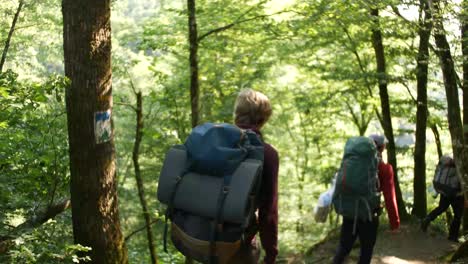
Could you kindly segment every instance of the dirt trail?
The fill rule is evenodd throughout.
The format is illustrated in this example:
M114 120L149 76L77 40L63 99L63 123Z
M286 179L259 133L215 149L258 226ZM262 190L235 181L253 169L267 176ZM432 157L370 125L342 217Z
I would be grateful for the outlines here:
M418 225L406 225L401 227L400 232L394 233L380 230L374 252L372 264L439 264L446 263L443 258L456 249L457 244L448 240L445 235L429 229L427 233L424 233L420 230ZM295 259L287 262L292 263L331 263L338 241L338 231L324 242L314 248L314 249L307 253L307 257L301 260ZM358 243L356 243L346 263L348 264L357 263L359 254L359 250ZM463 264L468 262L459 262Z
M372 264L435 264L444 263L442 257L447 255L455 250L457 244L450 241L443 235L429 230L428 233L424 233L416 226L402 226L402 227L399 233L383 232L379 234L375 249Z

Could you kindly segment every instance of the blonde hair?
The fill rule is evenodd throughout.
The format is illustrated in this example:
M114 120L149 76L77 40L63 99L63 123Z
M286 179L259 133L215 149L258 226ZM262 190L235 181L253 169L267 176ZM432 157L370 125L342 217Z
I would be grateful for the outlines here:
M255 91L251 89L247 89L241 91L237 97L234 109L234 115L235 123L241 125L252 125L260 128L267 122L270 117L272 113L272 109L269 100L267 96L260 92Z

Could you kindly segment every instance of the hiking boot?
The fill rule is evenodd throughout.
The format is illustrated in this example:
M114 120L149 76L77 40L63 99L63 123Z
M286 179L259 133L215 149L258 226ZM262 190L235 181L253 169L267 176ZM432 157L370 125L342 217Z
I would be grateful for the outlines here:
M430 220L426 218L421 222L421 226L420 227L423 232L426 233L430 222Z

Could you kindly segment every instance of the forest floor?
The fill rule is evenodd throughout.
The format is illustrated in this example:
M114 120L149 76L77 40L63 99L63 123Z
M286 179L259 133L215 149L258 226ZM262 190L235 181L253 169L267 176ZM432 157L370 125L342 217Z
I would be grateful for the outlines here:
M399 232L393 233L386 230L386 226L380 228L376 245L374 249L372 264L433 264L448 263L446 260L456 249L459 244L449 241L443 231L429 228L428 233L423 233L419 228L419 224L408 224L401 227ZM339 230L334 230L329 234L327 238L313 247L303 256L290 256L285 263L331 263L338 243ZM357 263L359 254L359 244L356 242L352 251L346 263ZM468 259L456 262L457 263L468 263Z

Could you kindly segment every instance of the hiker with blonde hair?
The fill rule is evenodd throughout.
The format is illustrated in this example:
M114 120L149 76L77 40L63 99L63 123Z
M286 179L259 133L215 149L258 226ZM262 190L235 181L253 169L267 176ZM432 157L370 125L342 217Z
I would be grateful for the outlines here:
M278 179L279 159L278 154L275 148L269 144L264 142L264 161L262 179L257 207L258 209L258 218L253 221L248 229L245 243L239 252L230 263L258 263L259 251L255 236L256 231L258 230L262 247L265 252L263 263L271 264L275 262L278 251ZM240 92L237 98L234 109L234 116L235 124L243 129L251 129L262 138L261 130L269 119L272 113L272 108L268 97L262 93L251 89L247 89Z

